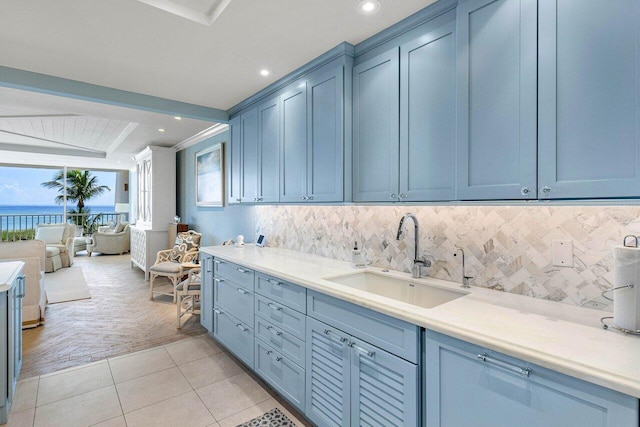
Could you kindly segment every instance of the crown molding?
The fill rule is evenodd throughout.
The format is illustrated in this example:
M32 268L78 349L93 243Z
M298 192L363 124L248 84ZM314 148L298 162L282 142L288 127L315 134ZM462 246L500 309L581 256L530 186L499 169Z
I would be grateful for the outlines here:
M172 147L176 151L180 151L197 144L210 138L226 131L230 128L228 124L218 123L206 129L195 135L184 140L177 144Z

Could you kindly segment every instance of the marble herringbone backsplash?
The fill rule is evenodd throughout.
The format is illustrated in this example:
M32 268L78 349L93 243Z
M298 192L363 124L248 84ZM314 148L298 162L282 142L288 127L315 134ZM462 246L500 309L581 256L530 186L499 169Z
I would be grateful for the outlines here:
M371 265L409 272L413 255L413 224L408 222L407 232L401 241L396 241L395 236L400 218L407 212L413 212L419 219L421 233L420 240L421 252L434 264L428 270L429 276L458 282L462 275L460 257L453 257L456 246L464 248L467 258L467 274L474 277L474 285L577 305L611 310L611 304L601 296L601 291L613 286L613 265L612 246L620 244L630 222L640 217L640 206L609 207L593 206L584 207L546 206L458 206L450 207L414 206L257 206L256 211L256 232L267 236L269 246L282 247L349 261L354 240L364 248ZM574 248L574 268L552 266L551 239L572 239Z

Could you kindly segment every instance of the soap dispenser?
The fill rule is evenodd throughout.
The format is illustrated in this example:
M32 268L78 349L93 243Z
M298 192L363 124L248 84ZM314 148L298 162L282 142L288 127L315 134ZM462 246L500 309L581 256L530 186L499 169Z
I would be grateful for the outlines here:
M361 268L366 266L365 257L363 251L361 251L358 247L358 241L354 242L354 246L352 251L351 262L351 266L354 268Z

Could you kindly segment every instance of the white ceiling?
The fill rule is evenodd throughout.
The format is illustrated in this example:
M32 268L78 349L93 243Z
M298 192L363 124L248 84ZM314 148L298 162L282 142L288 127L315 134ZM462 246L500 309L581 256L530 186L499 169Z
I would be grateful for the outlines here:
M29 0L0 0L0 65L226 110L251 95L343 41L355 44L434 2L434 0L380 0L381 7L377 15L365 16L356 10L356 0ZM265 78L257 74L262 67L271 70L272 74Z
M382 0L379 12L373 15L358 13L357 0L0 0L0 65L225 110L344 41L355 44L431 4L434 0ZM210 132L212 123L189 119L175 120L172 116L20 90L0 87L0 164L67 166L100 169L127 169L133 166L132 156L148 145L181 146ZM258 74L263 67L272 71L266 78Z

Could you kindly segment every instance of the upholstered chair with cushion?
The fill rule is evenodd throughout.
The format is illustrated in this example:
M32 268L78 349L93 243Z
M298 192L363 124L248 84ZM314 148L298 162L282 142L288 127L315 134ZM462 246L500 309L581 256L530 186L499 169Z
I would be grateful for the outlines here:
M37 224L35 239L44 241L46 246L45 272L50 273L55 271L63 267L69 267L73 264L74 248L73 249L76 226L72 224L60 223L56 224Z
M123 254L130 251L130 225L125 222L121 222L111 231L97 232L93 234L93 245L92 252L88 252L89 257L93 251L105 254Z
M197 258L201 240L201 234L191 230L190 231L178 233L176 239L175 244L173 249L162 250L157 253L157 258L155 263L150 269L150 299L153 299L154 294L172 295L175 303L176 299L176 288L181 279L186 275L188 269L182 265L192 261ZM168 278L173 286L172 292L154 290L154 282L156 278L161 276Z

